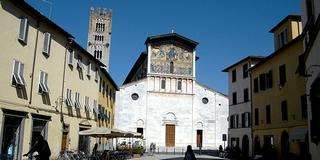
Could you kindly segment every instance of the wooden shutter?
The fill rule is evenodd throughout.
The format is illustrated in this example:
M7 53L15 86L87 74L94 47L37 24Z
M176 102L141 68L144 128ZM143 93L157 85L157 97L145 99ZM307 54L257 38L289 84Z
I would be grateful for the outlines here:
M175 145L175 125L170 124L166 124L166 147L174 147Z

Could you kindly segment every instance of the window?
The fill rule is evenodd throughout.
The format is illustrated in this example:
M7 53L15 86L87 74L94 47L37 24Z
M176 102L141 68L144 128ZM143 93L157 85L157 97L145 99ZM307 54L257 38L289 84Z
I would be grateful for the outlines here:
M77 65L78 69L82 70L83 69L82 58L79 54L78 59Z
M231 115L230 118L230 128L238 128L239 126L239 115L238 115L234 114L236 115Z
M72 49L68 49L67 51L68 57L68 65L73 66L73 61L74 51Z
M89 104L89 97L85 96L85 100L84 107L85 105L85 109L88 113L90 111Z
M236 82L236 70L235 68L232 72L232 82Z
M259 109L257 108L255 108L255 125L259 125Z
M92 63L88 62L87 69L87 76L91 76L91 64Z
M202 97L202 102L203 104L207 104L209 102L208 98L204 97L203 99Z
M255 93L259 92L259 82L258 78L255 78L254 81L254 91Z
M174 64L171 60L170 65L170 73L173 74L174 72Z
M306 94L305 94L301 96L300 99L301 105L301 109L302 119L307 119L308 118L307 105L307 98Z
M246 90L245 88L243 93L244 95L244 102L248 102L249 100L249 91L247 87Z
M280 66L279 69L280 84L282 86L285 84L286 80L286 68L285 64L284 64Z
M47 86L48 80L48 74L42 71L40 71L39 87L39 93L48 93L49 91L48 84Z
M166 85L166 83L165 79L162 79L161 82L161 89L165 89Z
M269 124L271 123L271 109L270 105L267 105L266 108L266 123Z
M239 115L237 115L239 114L235 115L235 128L239 128Z
M97 105L97 100L93 100L93 105L92 109L93 113L97 116L98 112Z
M70 92L73 92L69 89L67 89L66 101L66 105L70 107L74 106L73 105L72 98L72 93Z
M259 75L260 85L260 90L263 91L266 89L266 75L265 74L261 74Z
M237 104L237 93L235 92L233 92L232 97L233 102L232 100L234 106L235 105Z
M248 64L244 64L243 67L243 77L244 79L248 77Z
M281 104L281 109L282 117L282 121L287 121L288 119L288 114L287 101L282 101Z
M98 81L98 78L99 74L98 76L99 71L98 73L98 68L96 66L95 73L95 81Z
M20 86L25 86L25 81L23 75L24 68L24 64L21 62L17 60L14 60L13 63L12 81L12 85L15 86L19 85Z
M44 35L44 40L43 53L47 56L51 55L50 54L51 39L51 34L47 32L45 32Z
M21 18L20 21L19 35L18 38L19 41L25 44L27 44L27 40L28 26L28 22L27 18Z
M136 93L133 93L131 96L131 97L133 100L137 100L139 97L140 96Z
M288 30L286 27L278 36L278 48L280 48L284 46L286 43L287 45L288 39Z
M250 113L248 112L243 113L241 115L242 120L241 123L242 121L242 126L243 128L250 127Z
M234 128L234 115L231 115L230 118L229 122L230 128Z
M75 106L76 108L80 108L81 107L80 98L80 93L76 92L75 95Z
M104 97L106 95L104 94L108 94L104 92L106 92L106 88L105 84L106 86L105 81L102 81L102 93Z
M102 90L102 77L100 77L99 86L99 92L103 91Z
M182 89L182 80L180 78L177 83L177 89L180 90Z
M269 70L267 74L266 72L266 89L268 89L272 88L273 84L273 80L272 76L273 78L272 74L272 70Z

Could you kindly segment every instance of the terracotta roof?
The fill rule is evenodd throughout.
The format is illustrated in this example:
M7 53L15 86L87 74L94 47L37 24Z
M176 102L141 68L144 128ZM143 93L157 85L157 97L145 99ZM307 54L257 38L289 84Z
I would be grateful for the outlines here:
M275 56L284 52L281 52L286 49L295 43L303 41L303 35L299 35L299 36L292 40L288 43L279 49L268 56L266 57L258 63L249 69L249 70L253 70L254 69L266 62ZM302 50L301 52L303 52Z
M261 61L262 60L266 57L262 56L259 56L251 55L249 56L248 56L231 65L221 71L224 72L228 72L228 70L246 61L251 60Z

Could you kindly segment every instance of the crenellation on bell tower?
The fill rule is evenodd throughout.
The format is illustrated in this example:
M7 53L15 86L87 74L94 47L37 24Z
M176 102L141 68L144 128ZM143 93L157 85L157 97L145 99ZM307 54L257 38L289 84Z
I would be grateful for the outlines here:
M97 8L91 7L90 10L89 26L88 33L88 41L87 48L88 52L92 54L95 58L99 60L104 64L106 65L107 72L109 70L110 48L111 39L112 27L112 10L104 8Z

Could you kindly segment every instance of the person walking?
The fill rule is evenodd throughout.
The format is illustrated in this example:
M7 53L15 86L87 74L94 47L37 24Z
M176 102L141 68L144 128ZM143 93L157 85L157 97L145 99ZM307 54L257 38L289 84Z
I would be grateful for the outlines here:
M184 160L196 160L196 158L194 153L192 149L192 147L193 146L189 145L187 146L187 150L185 154Z
M38 152L38 157L35 158L38 160L49 160L51 153L51 151L47 141L45 140L41 134L40 134L36 136L36 141L34 145L35 146L32 146L28 153L27 153L22 156L26 156L26 157L30 155L31 153L31 156L34 152Z

